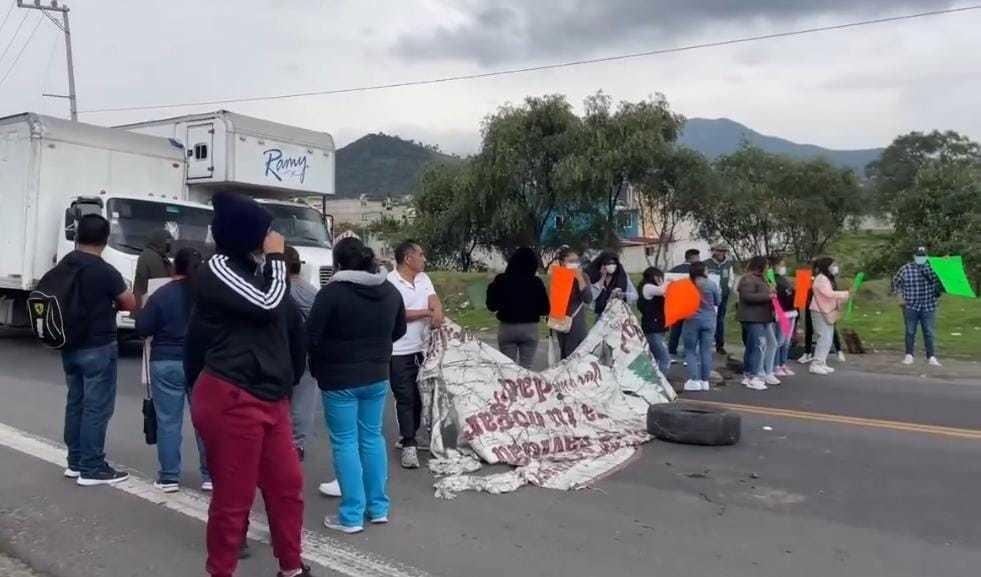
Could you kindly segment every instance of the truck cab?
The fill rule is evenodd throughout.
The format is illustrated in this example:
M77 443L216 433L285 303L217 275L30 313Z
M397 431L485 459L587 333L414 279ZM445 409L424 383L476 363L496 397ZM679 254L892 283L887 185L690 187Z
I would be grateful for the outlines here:
M293 246L297 251L302 262L301 276L316 288L326 284L333 274L332 253L333 242L332 225L329 218L314 208L304 203L290 202L265 199L258 200L273 216L272 228L284 236L287 245Z
M214 243L211 234L212 208L208 205L172 199L118 195L98 195L94 196L80 196L69 199L64 211L64 228L59 237L57 259L61 259L75 248L75 233L79 219L86 214L98 214L110 221L110 236L102 258L121 273L128 289L132 290L137 260L145 248L152 232L159 230L167 230L173 239L171 246L171 256L184 247L193 247L207 257L214 252ZM121 329L133 329L135 324L131 313L121 312L117 314L117 326Z

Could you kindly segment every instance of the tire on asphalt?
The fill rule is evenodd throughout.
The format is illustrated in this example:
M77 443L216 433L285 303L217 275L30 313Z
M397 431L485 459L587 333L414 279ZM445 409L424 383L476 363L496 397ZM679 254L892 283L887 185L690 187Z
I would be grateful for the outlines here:
M647 429L650 434L661 440L676 443L711 446L735 445L741 438L741 417L736 413L708 407L702 407L679 403L663 403L649 406L647 418Z

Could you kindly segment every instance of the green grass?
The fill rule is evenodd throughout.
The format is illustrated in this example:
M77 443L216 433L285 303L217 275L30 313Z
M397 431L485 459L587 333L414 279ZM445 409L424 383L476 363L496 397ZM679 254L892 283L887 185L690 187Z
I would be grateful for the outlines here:
M896 298L888 294L889 279L875 279L864 282L856 298L851 319L840 321L840 329L853 329L858 333L867 349L882 351L903 351L903 318ZM494 275L489 273L432 272L431 276L450 318L465 328L487 334L495 332L498 324L492 313L486 310L484 303L486 288ZM937 347L939 356L972 359L981 359L981 299L969 299L944 295L941 300L937 320ZM727 336L728 342L738 343L740 339L740 327L735 318L734 295L730 298ZM846 252L836 252L842 256L843 269L853 274L856 270L847 266L851 261L857 269L859 259ZM861 239L849 238L839 246L851 245L857 253L869 245ZM844 288L850 286L851 278L844 278L841 283ZM918 337L918 351L922 351L922 341ZM546 330L542 322L542 334Z

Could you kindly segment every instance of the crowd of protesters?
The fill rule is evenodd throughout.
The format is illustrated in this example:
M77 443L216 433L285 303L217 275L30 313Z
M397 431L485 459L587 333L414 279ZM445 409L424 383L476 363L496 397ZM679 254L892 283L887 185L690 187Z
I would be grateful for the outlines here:
M76 228L76 249L58 265L74 269L86 331L61 354L68 387L65 422L68 467L64 473L82 486L120 483L128 475L108 465L103 447L116 396L116 312L133 310L137 335L147 339L148 394L154 408L159 469L155 486L166 494L181 490L183 407L188 403L197 440L203 491L211 493L207 532L207 572L216 576L232 576L243 551L250 513L257 489L262 495L282 577L311 575L301 559L304 479L302 465L319 403L322 407L337 479L319 484L320 493L340 498L337 514L325 517L324 527L349 534L389 522L388 457L382 421L388 391L394 394L402 468L417 469L423 404L417 382L430 330L444 323L443 306L427 273L424 247L408 240L395 249L396 267L390 272L380 267L373 251L356 238L341 239L334 247L335 275L320 289L302 280L300 255L270 228L272 216L251 198L226 192L214 195L212 231L217 253L207 259L192 247L179 250L171 263L169 233L153 233L140 260L132 294L119 273L100 258L109 236L109 222L99 215L82 216ZM789 365L800 314L806 329L800 362L814 375L831 375L828 358L837 341L836 324L850 293L838 287L839 266L829 257L813 260L805 309L797 311L795 287L783 258L756 256L747 261L738 282L726 247L717 245L703 262L697 249L686 251L685 262L665 273L651 266L634 286L616 252L602 252L584 268L580 253L564 246L550 267L566 269L572 281L563 317L551 318L549 291L538 274L539 256L529 248L517 249L487 290L486 305L500 320L498 342L501 352L526 369L534 367L543 317L557 338L561 359L573 354L588 334L587 308L601 316L614 298L636 306L653 358L663 374L677 361L685 364L684 392L709 391L717 352L725 355L727 303L733 290L744 345L742 385L762 391L795 374ZM906 364L912 363L916 329L922 327L929 364L938 365L932 337L940 285L922 249L894 277L892 289L901 296L906 322ZM664 313L670 282L689 280L699 295L693 314L669 327Z

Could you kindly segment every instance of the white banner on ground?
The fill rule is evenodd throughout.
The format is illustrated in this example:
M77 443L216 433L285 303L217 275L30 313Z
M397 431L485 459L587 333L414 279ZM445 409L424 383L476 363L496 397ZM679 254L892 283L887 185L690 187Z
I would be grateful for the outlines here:
M657 369L640 326L624 302L615 299L573 355L541 373L523 369L495 349L450 321L432 333L419 381L424 400L426 421L432 427L430 469L440 477L435 484L437 496L451 498L459 491L474 490L496 493L510 492L527 483L562 490L581 488L622 466L634 454L636 446L650 439L645 427L648 404L673 401L676 393ZM481 463L514 465L510 472L480 476L470 474L481 468Z

